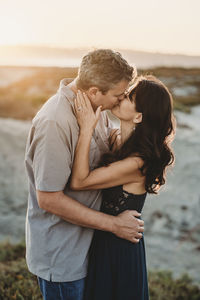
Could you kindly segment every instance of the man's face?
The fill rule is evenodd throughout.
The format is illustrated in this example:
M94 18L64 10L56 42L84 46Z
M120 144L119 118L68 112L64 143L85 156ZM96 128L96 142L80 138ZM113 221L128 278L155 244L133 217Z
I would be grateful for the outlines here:
M101 105L102 106L102 110L108 109L112 109L115 105L119 105L120 101L124 100L126 90L127 90L129 82L127 80L123 80L118 83L112 89L108 90L106 94L102 94L101 90L100 92L99 90L96 95L95 100L93 103L93 105L95 105L97 107Z

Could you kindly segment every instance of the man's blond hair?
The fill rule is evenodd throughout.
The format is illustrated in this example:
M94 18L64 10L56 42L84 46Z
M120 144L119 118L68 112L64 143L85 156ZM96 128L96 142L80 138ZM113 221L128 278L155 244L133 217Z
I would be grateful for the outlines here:
M99 49L91 52L84 56L81 63L78 74L77 83L77 87L80 89L87 90L93 86L98 87L101 92L105 94L108 90L113 88L116 84L123 80L131 81L136 75L136 69L128 64L126 60L123 58L119 52L116 52L109 49Z

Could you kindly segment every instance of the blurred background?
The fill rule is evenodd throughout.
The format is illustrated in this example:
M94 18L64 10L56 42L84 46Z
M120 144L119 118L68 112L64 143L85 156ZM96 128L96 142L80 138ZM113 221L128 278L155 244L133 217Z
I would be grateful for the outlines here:
M199 0L170 0L166 1L154 0L94 1L88 0L71 2L63 0L40 1L36 0L0 0L0 241L1 245L0 256L0 270L8 275L11 266L17 261L19 271L24 254L24 227L27 203L27 180L24 167L24 155L26 139L32 118L47 99L57 91L61 79L65 77L75 77L82 57L89 51L98 48L109 48L119 51L130 64L136 65L139 74L154 74L167 85L174 97L174 112L177 119L177 133L173 145L176 156L175 167L169 170L167 183L157 196L148 196L142 216L145 222L145 234L147 263L149 271L169 270L175 279L187 272L194 284L200 286L200 142L200 20L199 16L200 4ZM23 299L41 299L23 294L25 288L21 285L9 292L11 296L6 296L6 287L0 284L0 299L18 299L16 295L21 295ZM16 277L19 282L24 278ZM176 299L167 297L158 299ZM20 272L11 276L19 276ZM179 299L194 299L192 297ZM191 281L186 277L185 281ZM198 295L195 299L200 299Z

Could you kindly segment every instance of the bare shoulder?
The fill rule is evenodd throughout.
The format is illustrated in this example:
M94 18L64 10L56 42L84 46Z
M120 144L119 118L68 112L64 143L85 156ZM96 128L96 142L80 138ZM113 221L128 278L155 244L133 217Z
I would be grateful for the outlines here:
M135 171L133 172L139 171L139 169L143 166L144 162L143 161L140 157L135 156L132 156L128 157L120 161L119 161L115 163L120 165L118 166L123 169L123 172L127 172L129 173Z
M138 167L139 170L142 166L143 166L144 162L142 158L137 156L133 156L135 155L131 156L127 158L129 163L133 165Z

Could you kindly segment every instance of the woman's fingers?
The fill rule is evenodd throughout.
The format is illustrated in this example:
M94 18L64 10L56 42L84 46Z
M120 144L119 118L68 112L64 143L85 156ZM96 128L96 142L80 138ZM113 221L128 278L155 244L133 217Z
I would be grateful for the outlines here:
M76 97L74 101L75 114L77 115L77 111L79 106L78 102L79 104L77 97Z
M93 112L93 110L89 99L87 95L83 92L79 90L78 89L77 98L78 102L76 103L78 103L78 107L85 111Z
M79 90L78 89L77 98L79 102L79 104L82 109L85 107L85 103L83 95L81 91Z
M77 114L82 108L81 100L79 94L77 94L77 97L76 97L74 102L75 106L74 104L76 114L77 116Z
M83 93L83 97L85 102L85 106L86 106L88 110L93 111L91 103L86 93Z
M97 108L96 112L95 113L92 107L92 106L88 97L85 93L82 93L81 91L77 91L77 96L74 102L75 110L75 114L80 128L81 127L95 128L98 121L100 117L101 110L101 106Z

